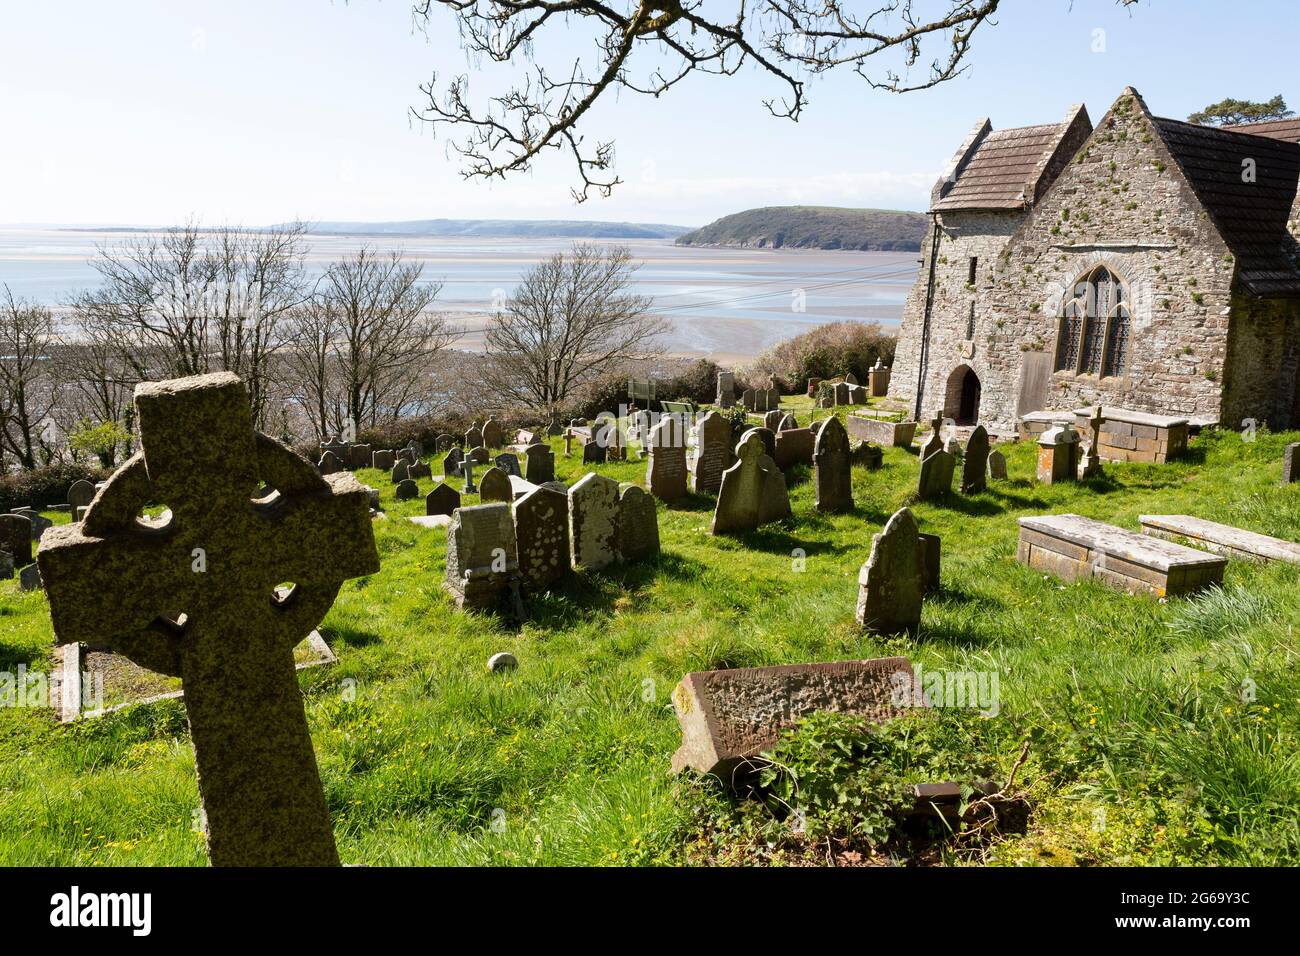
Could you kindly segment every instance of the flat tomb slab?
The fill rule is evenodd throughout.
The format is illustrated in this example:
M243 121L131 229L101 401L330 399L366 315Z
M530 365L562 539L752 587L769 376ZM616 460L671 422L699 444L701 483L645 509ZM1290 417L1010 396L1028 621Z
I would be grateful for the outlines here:
M1290 541L1187 515L1141 515L1139 521L1145 534L1159 538L1177 541L1185 540L1225 556L1256 561L1280 561L1300 565L1300 543Z
M1020 533L1017 556L1019 561L1031 568L1048 572L1068 581L1095 578L1116 589L1159 596L1186 594L1221 582L1227 559L1165 540L1126 530L1075 514L1019 518Z
M913 421L888 421L851 414L845 420L847 430L851 438L858 440L865 440L887 447L909 447L912 443L918 424Z
M413 516L408 518L409 521L425 528L431 528L440 527L444 528L449 527L451 520L451 515L432 515L430 516Z

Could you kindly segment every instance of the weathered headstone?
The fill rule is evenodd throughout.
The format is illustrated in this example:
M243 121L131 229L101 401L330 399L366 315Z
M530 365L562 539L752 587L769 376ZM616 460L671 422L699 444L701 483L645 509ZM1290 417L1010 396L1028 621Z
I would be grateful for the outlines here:
M998 480L1005 480L1008 476L1006 459L1002 452L995 449L990 451L988 458L988 474L991 479Z
M94 498L96 491L94 483L84 479L79 479L70 486L67 497L67 501L74 516L77 508L89 507Z
M922 501L940 499L951 491L956 462L954 456L946 451L938 450L924 458L920 464L917 496Z
M815 506L818 511L831 513L847 511L853 509L850 450L848 434L839 418L833 415L823 421L818 431L814 449L815 481L816 491Z
M368 444L354 444L348 449L349 459L349 468L354 469L369 467L372 459L372 446Z
M984 491L987 486L987 465L990 448L987 430L981 425L977 425L972 432L966 444L962 461L962 468L960 490L962 494L972 494Z
M376 450L372 452L371 461L371 467L379 470L388 471L392 468L395 462L394 452L391 450Z
M32 563L22 568L19 572L19 581L20 591L27 592L38 590L42 588L42 580L40 574L38 564Z
M937 590L940 586L941 570L941 538L936 534L918 532L918 559L922 582L922 594Z
M16 514L0 514L0 549L10 554L16 567L22 567L32 562L32 533L30 520L24 516Z
M701 419L696 428L695 459L692 479L694 492L716 494L721 485L722 474L731 463L732 435L730 422L718 412L711 411Z
M617 552L621 561L634 562L657 556L660 550L660 541L657 520L657 513L654 498L637 485L627 485L622 488L619 503L619 514L617 528Z
M566 495L544 487L539 487L519 498L514 507L514 521L520 569L526 584L536 589L545 589L564 576L571 569L568 517L568 499Z
M776 432L773 438L773 459L778 468L785 469L797 464L812 464L814 460L816 434L813 428L789 428Z
M736 447L736 455L739 460L724 472L710 532L716 534L752 529L766 523L790 516L791 512L784 476L765 451L761 437L751 428Z
M456 445L456 437L447 433L442 433L437 436L435 442L435 448L437 452L446 453Z
M890 369L883 366L882 360L878 357L876 363L869 371L868 376L869 392L872 397L887 397L890 378Z
M1089 434L1088 442L1078 467L1078 478L1083 479L1102 475L1102 464L1099 452L1102 440L1101 434L1104 421L1101 405L1095 405L1088 420Z
M775 433L779 428L780 423L784 415L780 410L775 409L767 412L764 416L763 426Z
M554 452L548 445L539 443L528 446L525 450L524 478L530 482L540 485L555 479Z
M0 580L8 580L12 578L14 574L15 567L13 555L9 552L4 550L0 550Z
M419 487L415 480L408 478L399 482L395 488L395 498L399 501L413 500L419 496Z
M582 447L582 460L583 464L604 464L607 460L608 447L593 439L585 442Z
M482 430L477 424L473 424L466 432L464 436L464 447L467 449L473 449L483 445L483 434Z
M479 493L481 502L510 502L513 498L513 494L509 476L498 467L492 466L486 471L479 482Z
M481 444L489 448L499 448L504 444L503 431L501 425L497 422L493 418L489 417L482 427L482 440Z
M408 466L407 477L412 480L424 479L428 479L432 478L432 471L430 465L422 460L418 460Z
M776 447L775 432L763 426L747 429L741 436L741 442L751 433L757 436L763 444L764 452L767 456L775 461Z
M400 459L394 463L390 473L391 482L395 485L409 478L410 463L404 459Z
M741 399L742 405L747 411L755 411L756 406L755 401L756 391L752 388L748 388L742 391Z
M775 431L779 432L798 428L797 418L791 413L784 413L779 420Z
M936 452L945 450L946 446L943 436L944 419L941 409L936 411L930 423L931 427L928 437L922 446L919 457L923 460Z
M569 531L572 565L576 568L599 569L611 564L617 557L617 527L619 504L619 486L617 482L603 475L588 473L569 490Z
M471 448L466 454L465 459L472 461L477 465L489 465L492 460L491 453L485 446L479 445Z
M717 379L717 391L715 402L720 408L730 408L735 404L734 373L719 371Z
M843 381L836 383L833 387L834 404L838 406L852 404L851 397L851 386L846 382Z
M1300 482L1300 443L1291 443L1284 448L1282 478L1282 484Z
M321 457L318 464L319 473L323 476L327 476L337 473L343 469L342 463L338 456L332 451L327 450Z
M461 494L444 481L439 483L425 496L426 516L443 515L450 515L461 506Z
M477 463L468 457L461 463L460 472L464 479L463 486L463 493L468 494L478 494L478 488L474 480L474 471Z
M459 447L453 447L443 456L443 471L444 479L453 476L459 476L461 473L461 467L464 457L463 453Z
M379 571L366 492L350 473L325 477L283 445L254 431L247 390L234 374L216 374L136 386L135 398L142 450L115 472L80 524L57 526L44 536L38 558L57 642L105 645L141 666L182 680L212 864L246 866L337 865L338 857L295 671L293 650L323 618L345 580ZM135 518L150 502L166 502L174 514L164 530L142 529ZM276 505L250 507L250 493L260 477L280 493ZM170 620L177 607L185 611L183 627ZM296 586L286 594L274 588L287 580Z
M880 469L883 464L883 449L879 446L863 439L853 446L852 457L853 464L863 467L870 471Z
M503 603L505 594L519 575L516 542L510 505L503 503L491 503L459 508L454 512L448 529L445 588L459 607L481 610L498 610Z
M1056 424L1043 432L1038 441L1039 449L1037 471L1038 481L1043 484L1052 484L1060 482L1077 480L1078 434L1068 422Z
M915 632L919 626L924 585L917 524L909 509L905 508L893 514L881 532L873 536L871 554L859 573L859 593L856 616L859 625L876 633L888 635L902 631Z
M687 673L671 695L682 733L682 743L671 759L674 773L689 768L704 774L713 774L730 784L733 773L745 762L772 748L785 730L810 712L823 711L855 715L875 724L903 714L913 703L909 692L915 679L910 662L905 658L886 658Z
M495 465L509 476L522 477L522 473L520 468L518 456L513 453L506 452L496 456L494 460Z
M665 416L651 429L647 445L649 454L646 475L646 484L653 496L668 501L679 499L687 493L686 445L684 430L681 422L675 415Z
M20 515L27 518L31 523L31 541L38 541L45 530L52 526L53 522L36 509L29 507L11 508L11 513Z

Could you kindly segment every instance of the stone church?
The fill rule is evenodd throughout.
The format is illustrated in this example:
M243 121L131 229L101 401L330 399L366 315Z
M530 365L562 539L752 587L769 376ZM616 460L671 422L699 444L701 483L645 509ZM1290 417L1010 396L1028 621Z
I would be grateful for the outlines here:
M931 229L922 249L918 278L905 307L888 395L924 421L938 408L959 424L981 423L996 434L1013 434L1022 415L1036 411L1066 411L1095 404L1237 428L1249 417L1277 428L1300 427L1300 201L1300 119L1216 129L1153 116L1138 92L1128 87L1094 128L1084 106L1073 107L1060 123L994 131L987 119L976 125L931 193Z

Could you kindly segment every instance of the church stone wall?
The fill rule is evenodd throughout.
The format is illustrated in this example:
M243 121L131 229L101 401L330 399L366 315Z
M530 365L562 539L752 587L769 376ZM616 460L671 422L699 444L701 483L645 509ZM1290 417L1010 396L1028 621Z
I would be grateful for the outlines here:
M1236 429L1244 428L1248 418L1276 429L1300 427L1300 393L1296 390L1300 375L1300 300L1263 299L1240 294L1234 297L1224 384L1225 394L1222 425Z

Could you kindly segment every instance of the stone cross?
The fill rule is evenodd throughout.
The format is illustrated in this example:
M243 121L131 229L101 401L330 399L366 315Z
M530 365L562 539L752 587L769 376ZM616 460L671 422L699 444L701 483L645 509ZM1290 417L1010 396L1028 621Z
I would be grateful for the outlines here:
M931 429L930 436L922 448L920 456L923 460L935 452L944 449L944 442L941 434L944 421L942 409L936 409L934 417L931 421Z
M1104 421L1101 404L1093 407L1092 413L1088 420L1089 430L1089 442L1079 467L1079 478L1085 478L1101 475L1102 468L1099 450L1101 443L1101 428Z
M463 490L463 494L478 494L478 488L474 480L474 471L475 461L471 458L466 458L461 462L460 469L460 473L464 479Z
M113 474L80 523L54 527L43 539L38 557L58 644L104 644L145 668L182 679L211 861L218 866L338 865L338 856L295 671L293 649L321 622L345 580L379 571L366 491L349 472L324 477L279 442L254 431L247 391L235 374L220 373L140 385L134 390L142 449ZM149 523L137 517L148 504L166 504L171 513ZM276 492L255 503L250 497L263 481Z

